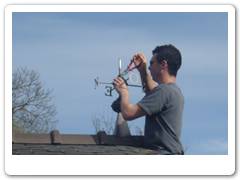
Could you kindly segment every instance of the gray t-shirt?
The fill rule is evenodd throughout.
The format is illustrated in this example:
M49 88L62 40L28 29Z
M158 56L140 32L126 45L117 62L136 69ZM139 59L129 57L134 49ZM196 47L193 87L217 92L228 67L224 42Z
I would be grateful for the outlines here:
M169 84L161 84L144 96L142 100L138 104L147 114L146 116L144 142L147 147L155 149L159 151L159 154L183 154L183 150L182 145L179 139L180 138L182 123L182 116L184 104L184 98L181 91L175 83L171 83Z

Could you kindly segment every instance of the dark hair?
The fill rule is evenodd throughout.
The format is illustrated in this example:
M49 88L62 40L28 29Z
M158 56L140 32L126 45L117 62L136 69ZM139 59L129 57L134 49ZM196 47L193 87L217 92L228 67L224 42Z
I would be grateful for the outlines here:
M157 46L152 52L154 56L156 54L157 59L158 63L161 63L162 60L166 60L168 64L168 70L170 75L176 76L178 71L180 67L182 62L181 62L182 60L180 51L174 46L170 44L169 45Z

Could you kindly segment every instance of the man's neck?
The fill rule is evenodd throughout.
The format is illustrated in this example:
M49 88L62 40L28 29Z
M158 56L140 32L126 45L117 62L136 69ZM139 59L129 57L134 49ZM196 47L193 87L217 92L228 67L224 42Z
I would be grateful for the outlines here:
M169 75L165 75L159 78L159 82L165 84L176 83L176 77L174 76Z

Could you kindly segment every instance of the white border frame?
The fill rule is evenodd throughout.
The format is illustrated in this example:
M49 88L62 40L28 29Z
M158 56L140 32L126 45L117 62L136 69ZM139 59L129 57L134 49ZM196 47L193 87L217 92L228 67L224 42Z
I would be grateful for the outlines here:
M8 5L5 9L5 172L10 175L232 175L235 171L235 8L231 5ZM163 156L149 155L145 156L135 155L120 156L110 155L79 155L75 156L71 155L33 155L29 156L23 155L12 155L12 126L11 122L12 116L12 56L12 12L227 12L228 14L228 155L200 155L178 156Z

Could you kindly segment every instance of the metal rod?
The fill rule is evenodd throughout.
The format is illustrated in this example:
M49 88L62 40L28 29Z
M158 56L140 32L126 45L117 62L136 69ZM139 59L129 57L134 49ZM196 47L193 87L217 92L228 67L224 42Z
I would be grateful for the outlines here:
M119 75L121 75L121 69L122 65L121 60L119 57Z
M135 85L129 84L126 86L135 87L143 87L140 85ZM101 82L97 82L100 84L106 84L113 85L113 83ZM115 89L115 88L114 87L114 89Z
M109 84L113 85L113 83L101 82L97 82L100 84Z
M113 83L105 82L99 82L98 80L98 84L104 84L113 85ZM127 84L127 86L136 87L143 87L141 85L137 85Z
M128 86L135 87L143 87L140 85L134 85L128 84Z

